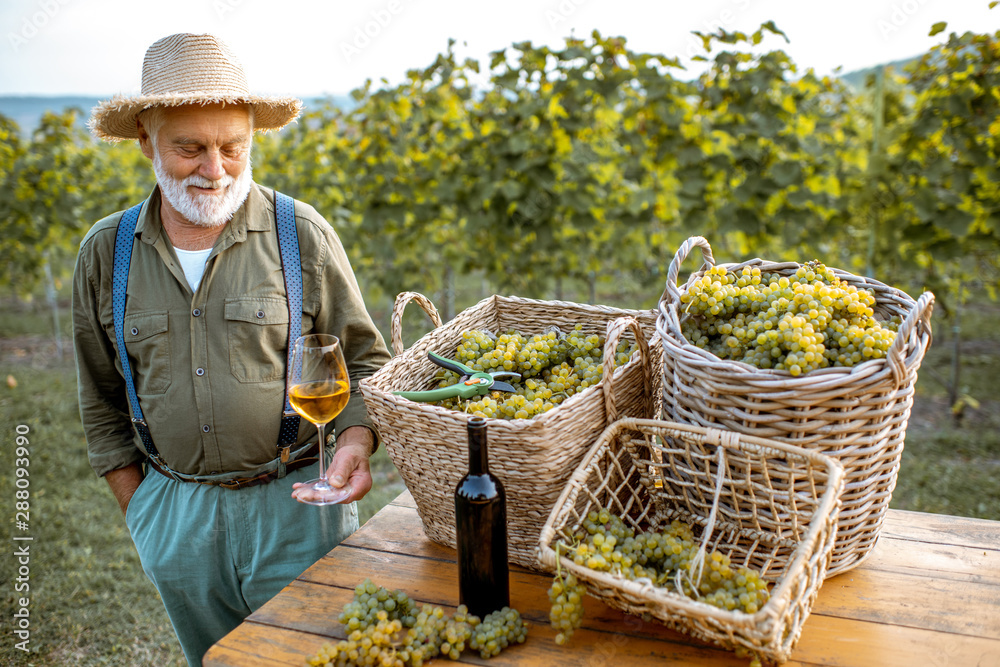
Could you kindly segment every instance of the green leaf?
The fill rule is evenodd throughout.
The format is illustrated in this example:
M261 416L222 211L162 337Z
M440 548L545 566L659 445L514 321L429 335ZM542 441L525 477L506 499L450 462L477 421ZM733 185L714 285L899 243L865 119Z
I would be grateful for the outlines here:
M903 236L910 242L915 243L920 246L924 246L928 245L938 237L938 231L934 224L913 224L906 227L903 231Z
M507 150L511 153L519 155L529 150L532 146L531 138L525 133L518 133L518 134L511 136L507 143Z
M700 146L693 144L689 144L678 150L676 154L677 164L683 167L687 167L698 164L704 159L704 153Z
M780 187L784 188L801 180L801 167L797 162L788 160L780 163L772 167L771 174L774 180Z
M929 36L934 36L944 31L947 27L947 22L938 22L933 24L929 33Z
M742 208L737 210L736 218L732 222L732 227L736 230L751 235L761 234L762 228L761 220L756 211L748 209Z
M691 197L697 197L703 195L705 187L709 181L699 174L693 173L688 176L684 177L682 181L680 191L684 194Z
M785 39L786 43L791 43L788 37L782 30L778 29L774 21L771 20L761 24L761 27L753 34L752 39L753 44L759 44L762 39L762 34L764 30L766 30Z
M965 212L954 208L949 208L941 216L938 222L939 226L954 236L960 239L968 234L969 230L969 226L973 219L972 216Z

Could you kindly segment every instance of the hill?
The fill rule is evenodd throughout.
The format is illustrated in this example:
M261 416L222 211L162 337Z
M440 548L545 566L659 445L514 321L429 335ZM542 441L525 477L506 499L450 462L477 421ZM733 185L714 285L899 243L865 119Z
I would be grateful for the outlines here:
M85 123L91 108L99 102L99 98L95 97L71 96L0 96L0 113L14 120L21 129L23 135L28 135L37 127L44 112L48 111L61 112L68 108L76 108L80 110L81 123Z
M883 67L891 67L898 73L902 73L906 66L916 62L920 59L920 56L913 57L884 63L842 74L839 78L854 91L859 91L864 88L866 77L873 74L879 69Z
M22 135L26 136L36 129L45 111L62 112L70 107L80 110L79 120L81 127L84 127L93 107L109 96L36 96L0 95L0 113L14 120L21 129ZM325 98L304 98L306 110L317 107L324 102L332 100L334 104L346 108L354 103L348 96L332 96Z

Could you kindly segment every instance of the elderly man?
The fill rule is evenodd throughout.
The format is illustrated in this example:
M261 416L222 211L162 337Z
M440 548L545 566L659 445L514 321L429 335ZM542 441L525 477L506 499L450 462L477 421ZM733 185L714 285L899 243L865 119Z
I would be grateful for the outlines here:
M203 652L357 527L356 501L371 488L368 460L377 442L357 385L390 358L369 316L342 245L332 227L312 208L253 183L250 156L253 131L278 129L298 116L300 100L251 96L239 63L225 45L212 36L181 34L160 39L146 52L140 97L113 99L96 107L90 124L96 135L110 141L136 139L156 174L157 186L142 204L99 221L82 241L74 279L73 313L81 411L92 468L106 479L121 508L147 575L156 584L189 663L200 664ZM316 427L288 415L285 386L288 350L297 335L328 333L340 338L351 379L351 400L334 422L336 450L327 472L333 486L349 490L343 504L311 506L292 499L302 482L318 475Z

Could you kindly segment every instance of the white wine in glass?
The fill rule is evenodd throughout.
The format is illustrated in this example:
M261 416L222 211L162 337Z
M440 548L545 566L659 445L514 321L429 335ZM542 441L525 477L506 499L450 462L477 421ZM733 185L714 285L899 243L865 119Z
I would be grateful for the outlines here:
M316 505L327 505L341 502L352 494L352 488L347 484L338 489L328 483L325 456L325 427L341 412L348 402L350 391L350 383L340 341L337 337L326 334L310 334L299 338L295 341L291 366L289 370L289 402L295 411L317 427L319 436L319 477L296 488L293 494L300 502Z

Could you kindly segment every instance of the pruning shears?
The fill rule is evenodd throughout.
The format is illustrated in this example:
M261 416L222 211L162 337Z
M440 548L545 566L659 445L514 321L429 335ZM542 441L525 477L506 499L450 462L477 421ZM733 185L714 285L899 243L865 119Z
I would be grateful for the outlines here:
M457 384L435 389L423 391L394 391L393 394L411 400L421 402L434 402L454 397L469 398L486 394L491 391L516 392L515 388L508 383L495 379L501 376L520 378L521 374L510 371L498 371L489 373L477 371L459 362L445 358L429 350L428 358L437 365L459 374L460 378Z

